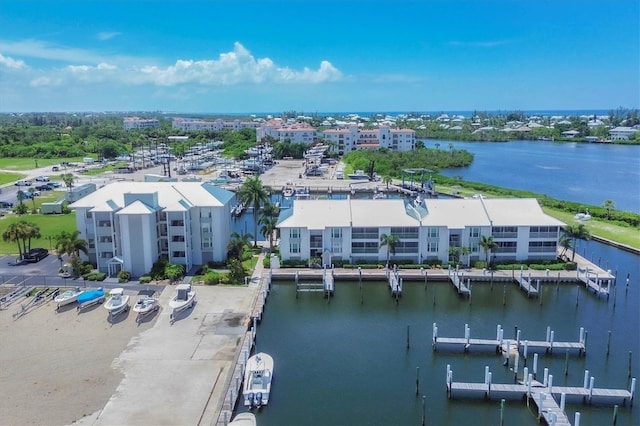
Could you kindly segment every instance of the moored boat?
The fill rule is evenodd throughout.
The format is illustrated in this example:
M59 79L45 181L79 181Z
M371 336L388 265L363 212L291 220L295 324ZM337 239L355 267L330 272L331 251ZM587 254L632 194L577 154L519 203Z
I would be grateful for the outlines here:
M229 426L256 426L257 424L256 418L254 414L250 412L246 412L237 414L229 424Z
M245 370L243 390L244 405L250 407L260 407L268 404L272 382L274 365L273 358L268 354L261 352L249 358Z

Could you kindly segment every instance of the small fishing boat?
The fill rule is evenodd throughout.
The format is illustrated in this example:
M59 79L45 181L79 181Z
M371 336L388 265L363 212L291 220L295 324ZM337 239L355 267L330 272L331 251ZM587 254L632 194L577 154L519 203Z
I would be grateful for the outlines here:
M261 352L249 358L246 364L243 388L244 405L250 407L260 407L268 404L270 394L274 365L273 358L268 354Z
M159 306L158 299L151 297L143 297L138 299L136 303L133 307L133 312L136 312L138 315L137 320L138 320L147 315L158 310Z
M85 291L77 287L74 289L69 290L62 292L64 293L59 294L54 298L54 302L57 304L56 309L57 310L62 306L64 306L76 302L78 298Z
M104 303L104 308L108 310L111 316L116 315L129 309L129 302L130 296L125 294L123 288L113 288L109 293L109 297L105 304Z
M175 293L169 302L169 306L172 310L172 320L176 314L184 310L193 306L195 302L196 293L195 292L190 284L180 284L176 286Z
M78 302L77 310L79 311L87 307L100 303L104 302L105 298L105 293L102 287L98 287L100 288L85 291L81 294L77 296L77 304Z
M243 413L239 413L227 426L256 426L257 424L256 418L254 414L250 412L245 412Z

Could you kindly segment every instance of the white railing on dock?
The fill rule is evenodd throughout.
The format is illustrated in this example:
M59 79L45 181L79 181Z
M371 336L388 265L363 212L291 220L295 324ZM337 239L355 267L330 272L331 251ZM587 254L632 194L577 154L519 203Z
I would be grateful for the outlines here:
M591 269L587 268L581 271L579 267L576 271L578 280L584 284L587 289L592 290L595 294L599 296L604 295L608 297L610 292L610 287L611 279L599 277L599 275L597 272L593 272ZM602 286L604 282L606 285Z

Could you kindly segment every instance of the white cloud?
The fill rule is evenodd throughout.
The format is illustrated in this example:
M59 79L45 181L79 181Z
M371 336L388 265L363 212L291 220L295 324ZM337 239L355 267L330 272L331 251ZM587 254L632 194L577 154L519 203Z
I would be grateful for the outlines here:
M243 83L254 83L273 82L277 83L296 82L319 83L327 81L336 81L342 79L342 73L328 61L322 61L318 70L312 70L305 67L301 72L285 67L277 66L270 58L255 58L242 44L235 42L233 51L220 54L218 59L208 60L178 60L172 65L165 67L154 65L145 66L139 69L139 74L133 77L138 82L147 82L162 86L172 86L177 84L192 83L206 85L231 85Z
M307 67L297 70L275 64L269 57L256 58L241 43L235 42L233 51L221 53L216 59L199 60L179 59L170 65L160 65L148 58L134 58L129 61L123 56L106 58L91 51L80 49L54 47L37 41L24 41L9 44L9 50L27 56L66 62L66 65L45 69L32 69L29 78L30 84L35 87L65 83L83 82L84 83L109 81L121 85L137 85L150 84L161 87L171 87L183 85L193 85L207 87L246 84L278 83L309 83L314 84L341 80L344 78L342 72L326 60L321 61L317 70ZM14 66L19 62L8 58Z
M113 38L122 34L119 32L100 32L96 34L97 39L103 41L105 41Z
M25 62L21 60L17 60L7 56L5 56L0 53L0 66L4 68L7 68L11 70L19 70L27 68Z

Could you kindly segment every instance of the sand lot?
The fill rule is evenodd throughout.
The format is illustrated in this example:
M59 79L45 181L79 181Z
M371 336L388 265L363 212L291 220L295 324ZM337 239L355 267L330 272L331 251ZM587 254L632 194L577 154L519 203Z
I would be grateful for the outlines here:
M153 321L136 324L134 312L128 312L116 317L112 325L108 320L108 313L100 304L90 307L78 314L74 305L62 307L59 313L55 313L55 302L49 301L14 321L13 315L20 307L17 302L0 312L0 385L1 424L11 425L44 424L68 424L103 407L124 376L111 366L112 362L126 347L132 337L153 326Z
M0 312L0 409L2 425L67 425L76 422L83 425L166 424L210 424L215 418L234 364L237 345L247 329L249 311L255 298L257 286L245 287L197 287L197 303L194 308L180 315L172 326L169 320L168 301L173 293L172 287L166 287L160 296L161 311L138 324L135 313L130 311L117 317L113 324L109 322L108 312L99 304L78 314L74 306L64 307L56 314L54 302L48 302L14 321L13 314L20 308L17 303ZM127 291L135 304L137 293Z

